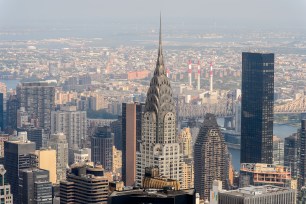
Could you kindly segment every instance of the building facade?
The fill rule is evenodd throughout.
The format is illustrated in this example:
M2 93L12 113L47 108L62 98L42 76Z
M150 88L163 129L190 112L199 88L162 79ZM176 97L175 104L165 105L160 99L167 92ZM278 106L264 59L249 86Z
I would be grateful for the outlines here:
M0 131L3 131L4 129L4 94L0 92Z
M301 122L301 128L299 134L299 139L298 139L300 144L299 153L299 179L298 184L300 190L302 186L306 186L306 119L303 119Z
M66 171L68 164L68 144L66 138L66 136L62 133L54 133L56 134L51 134L50 139L48 142L48 147L52 148L52 149L56 150L56 181L58 184L61 180L65 180L66 178Z
M104 175L103 169L101 166L91 167L89 166L77 164L71 167L71 172L67 174L67 181L60 181L60 198L61 204L66 204L70 203L79 204L95 204L93 203L105 204L107 203L108 193L108 179Z
M57 168L56 161L56 150L52 149L39 149L41 150L36 150L33 154L36 158L38 168L40 168L48 171L49 178L51 183L54 184L58 183L57 182L57 174L56 166Z
M177 180L181 182L181 161L180 146L177 140L176 124L176 109L172 94L172 89L169 80L166 75L166 71L163 58L161 36L161 29L160 31L158 56L153 78L151 80L145 104L144 112L142 118L142 123L141 127L142 131L142 135L139 152L137 152L136 183L137 186L141 186L145 173L145 167L157 167L161 175L168 178Z
M114 142L113 141L114 135L111 131L110 127L104 126L106 127L97 127L97 128L94 135L91 140L91 159L94 163L98 163L102 165L107 172L112 172L113 162L113 146Z
M242 94L241 117L241 163L265 163L272 164L273 160L273 143L272 139L273 135L273 114L274 92L274 54L266 54L242 52Z
M296 194L295 190L287 188L278 187L269 185L265 185L267 186L251 186L231 191L222 191L218 193L218 203L221 204L292 204L296 203Z
M241 165L240 172L240 176L239 180L240 187L246 187L250 185L256 186L269 185L273 185L282 187L286 187L290 188L291 186L291 181L292 181L290 168L288 167L277 165L268 164L260 163L242 163Z
M47 170L36 168L30 168L28 169L24 169L20 171L19 180L19 199L20 203L29 204L52 204L52 184L49 180L49 173Z
M222 181L224 188L227 188L228 178L228 170L229 166L228 153L227 147L220 129L217 123L216 118L213 114L206 114L204 120L203 124L200 129L199 133L194 146L194 186L196 190L200 195L200 199L204 200L210 198L210 190L212 186L214 180L218 180Z
M87 120L86 111L77 111L76 107L74 106L69 106L65 107L62 107L61 110L51 112L51 134L53 134L57 132L61 132L65 135L68 142L68 145L69 149L74 149L83 148L83 144L84 145L87 138Z
M16 95L10 95L10 96L7 101L6 106L7 113L6 116L6 125L8 129L16 130L17 126L17 113L19 106L19 102Z
M18 181L20 170L24 169L29 168L32 166L30 157L30 153L34 152L35 150L35 143L27 141L5 141L4 144L4 165L7 171L6 177L8 182L11 186L12 193L14 197L14 204L20 204L19 199L18 195L19 195Z
M143 105L138 103L123 103L122 106L122 157L122 178L126 186L131 186L135 184L136 174L136 151L139 150L139 147L141 139L141 127L142 109Z
M26 82L17 87L17 96L19 103L19 108L24 107L27 112L32 117L37 119L39 127L43 128L48 132L50 132L50 126L51 122L50 120L51 112L55 106L55 87L46 82Z
M299 146L298 139L298 135L299 134L295 133L290 136L285 138L284 151L284 166L290 167L291 171L291 177L297 179L299 170L298 162L299 158L298 150Z
M276 165L284 165L284 140L276 136L273 136L273 164Z

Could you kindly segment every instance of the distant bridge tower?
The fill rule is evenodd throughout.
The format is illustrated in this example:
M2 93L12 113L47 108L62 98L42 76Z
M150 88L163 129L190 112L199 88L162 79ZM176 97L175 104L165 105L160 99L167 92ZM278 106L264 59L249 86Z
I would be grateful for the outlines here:
M235 127L235 122L234 105L234 96L233 92L231 92L227 94L226 111L226 116L224 118L224 128L229 129L234 129ZM230 127L229 125L230 123Z

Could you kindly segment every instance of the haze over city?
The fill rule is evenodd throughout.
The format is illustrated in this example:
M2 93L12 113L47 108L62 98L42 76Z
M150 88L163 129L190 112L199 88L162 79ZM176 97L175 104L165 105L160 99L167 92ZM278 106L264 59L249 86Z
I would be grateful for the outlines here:
M306 0L268 0L230 0L165 0L146 1L142 0L109 1L103 0L0 0L0 199L6 203L86 204L91 203L108 204L134 203L161 204L166 203L187 204L302 204L306 203Z

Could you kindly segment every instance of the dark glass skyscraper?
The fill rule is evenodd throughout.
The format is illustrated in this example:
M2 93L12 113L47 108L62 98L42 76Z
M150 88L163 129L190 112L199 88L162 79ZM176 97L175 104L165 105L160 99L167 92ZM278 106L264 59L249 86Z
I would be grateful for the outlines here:
M299 173L298 188L300 189L301 187L306 185L306 147L306 119L303 119L301 122L301 128L298 136L299 148L299 170L298 168Z
M273 150L273 113L274 91L274 54L270 53L268 54L243 52L242 55L242 98L241 121L241 163L265 163L272 164Z

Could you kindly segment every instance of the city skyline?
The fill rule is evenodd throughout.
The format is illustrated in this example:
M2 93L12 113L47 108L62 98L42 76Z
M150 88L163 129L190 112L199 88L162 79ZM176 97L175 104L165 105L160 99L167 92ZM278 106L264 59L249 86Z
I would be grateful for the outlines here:
M306 63L305 59L306 43L305 27L306 21L306 2L299 0L294 4L281 0L251 2L236 0L229 2L224 0L206 1L192 0L188 2L163 1L147 2L133 0L126 2L95 0L86 3L80 0L44 2L33 0L22 2L0 0L0 171L1 189L6 189L0 197L15 204L26 202L35 204L44 199L48 204L71 203L79 204L92 203L153 203L228 204L237 199L243 204L249 201L270 204L267 200L277 198L278 204L294 204L306 200L305 152L306 102ZM159 13L159 30L156 22Z

